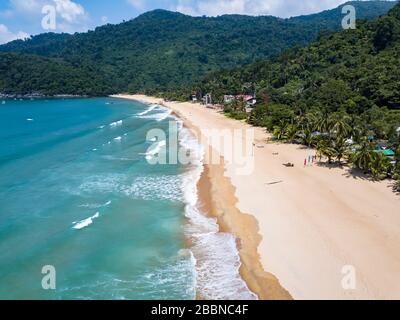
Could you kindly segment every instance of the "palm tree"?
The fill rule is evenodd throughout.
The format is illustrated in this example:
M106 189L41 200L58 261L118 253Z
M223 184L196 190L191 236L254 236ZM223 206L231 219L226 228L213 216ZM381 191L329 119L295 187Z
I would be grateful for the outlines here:
M339 163L340 166L341 164L341 160L346 156L349 154L348 145L345 138L341 137L338 137L333 143L333 148L334 154Z
M314 126L316 130L322 133L326 133L329 132L330 125L329 116L327 112L326 111L322 111L317 113L314 120Z
M291 124L286 127L285 134L286 139L290 142L293 142L295 139L298 133L298 129L296 125L292 124Z
M356 168L366 171L370 169L370 164L373 160L374 152L372 148L367 139L365 136L362 140L360 145L357 151L350 156L350 160Z
M367 134L367 130L362 126L355 124L352 128L352 133L351 131L353 141L357 143L362 143L363 139L364 138L365 138Z
M284 140L286 139L286 135L285 135L287 127L287 124L282 120L281 120L278 125L274 126L273 134L276 139L279 140Z
M302 130L306 130L304 129L308 126L308 122L307 118L303 112L301 112L300 115L299 115L295 117L295 121L296 125Z
M379 152L374 152L374 154L370 163L370 167L369 168L374 179L382 179L386 178L391 165L387 157L383 154Z
M309 147L313 144L314 139L312 131L311 132L310 128L307 127L301 132L300 137L303 144Z
M342 113L336 113L331 116L329 120L329 125L330 131L340 137L348 137L352 130L351 126L349 124L349 120L350 120L349 116L341 114Z
M320 159L324 156L328 158L328 163L332 163L332 159L335 157L336 153L334 149L330 140L323 139L322 141L321 139L317 145L317 155Z
M360 142L363 137L368 135L366 133L365 123L361 120L360 116L355 115L351 115L350 118L349 124L352 129L351 132L352 139L357 142Z

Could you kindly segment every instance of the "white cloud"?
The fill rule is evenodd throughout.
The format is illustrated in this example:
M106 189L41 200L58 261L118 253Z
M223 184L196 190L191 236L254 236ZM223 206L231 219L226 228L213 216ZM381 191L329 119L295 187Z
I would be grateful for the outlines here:
M305 14L316 13L320 11L333 8L345 2L345 0L178 0L178 3L175 9L180 12L191 15L202 15L215 16L225 14L267 15L271 15L285 17L295 16Z
M82 5L76 3L70 0L54 0L56 7L56 11L63 19L69 23L76 23L80 21L80 20L86 16L85 10Z
M24 39L29 37L29 34L26 33L22 31L20 31L16 33L11 32L6 25L2 24L0 24L0 44L2 44L18 39Z
M9 8L1 13L1 15L10 19L18 19L26 24L35 25L40 25L43 17L42 8L49 5L54 7L56 12L56 31L69 32L84 31L88 30L89 16L82 5L76 1L70 0L9 0ZM50 30L42 30L43 32Z
M145 1L143 0L126 0L127 2L135 8L138 9L143 9L145 5Z
M56 26L57 31L67 32L71 33L79 31L85 31L88 29L88 25L89 17L85 10L83 6L77 3L70 0L53 0L53 4L55 5L57 15L56 18Z
M42 5L43 1L39 0L10 0L10 5L14 10L24 12L40 12Z

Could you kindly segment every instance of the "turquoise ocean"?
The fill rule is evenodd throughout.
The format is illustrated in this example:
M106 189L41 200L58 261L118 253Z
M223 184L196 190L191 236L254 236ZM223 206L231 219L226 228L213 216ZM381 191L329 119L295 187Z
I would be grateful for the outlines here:
M148 105L138 102L111 98L66 99L5 100L0 102L0 299L194 299L198 296L209 299L255 299L239 275L240 261L233 235L218 232L218 224L197 208L197 184L202 171L202 150L193 136L169 110L159 105ZM164 155L168 157L182 148L190 157L190 164L153 164L151 160ZM56 272L55 289L46 290L42 288L43 266L53 266ZM166 137L149 137L148 133L160 128ZM169 143L172 135L178 135L178 142L176 146Z

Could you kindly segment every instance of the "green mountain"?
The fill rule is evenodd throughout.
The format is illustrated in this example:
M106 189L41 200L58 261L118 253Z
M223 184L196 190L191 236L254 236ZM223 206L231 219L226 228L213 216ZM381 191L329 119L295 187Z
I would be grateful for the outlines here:
M215 100L221 102L225 93L251 93L255 90L260 94L268 94L274 101L290 105L295 104L313 105L318 104L326 106L332 111L337 111L345 101L353 98L362 109L366 105L386 106L390 108L400 108L400 22L398 16L400 3L386 15L368 22L358 22L356 30L347 30L322 36L318 40L307 47L292 49L275 58L258 62L232 70L226 70L210 74L199 84L199 90L206 92L212 92Z
M276 58L256 63L229 71L217 72L207 76L193 91L211 93L214 101L222 102L224 94L256 94L258 102L249 115L246 111L246 102L240 99L224 104L224 110L227 115L236 119L243 119L254 125L265 127L271 132L276 140L298 143L314 148L319 159L318 165L341 166L344 160L352 166L347 175L378 180L388 178L396 179L392 186L397 193L400 189L400 3L386 15L368 22L359 22L357 28L322 36L319 40L305 48L291 49ZM328 161L322 162L323 156Z
M390 140L395 149L399 147L400 137L396 131L400 126L400 3L386 15L367 22L359 22L355 30L347 30L323 36L316 42L304 48L291 49L276 58L259 62L228 71L221 71L208 75L192 90L211 93L214 101L222 103L224 94L251 94L256 92L259 102L253 111L249 120L254 124L264 126L272 131L278 128L291 128L299 126L303 137L314 131L325 131L328 121L339 121L348 134L347 138L363 135L374 136L379 139ZM233 117L247 117L238 105L226 107ZM361 128L357 134L351 128ZM313 123L311 119L320 119Z
M157 10L146 13L132 20L116 25L106 25L89 32L71 35L49 33L35 36L25 41L19 40L0 46L0 92L24 94L35 92L46 94L76 94L101 95L123 91L155 93L175 90L180 87L185 87L209 73L217 70L228 69L278 55L288 48L305 46L316 39L321 31L339 29L342 17L341 7L318 14L288 19L284 19L268 16L253 17L238 15L225 15L217 17L194 17L162 10ZM356 7L358 18L372 18L383 14L393 7L394 2L378 1L356 2L351 3Z

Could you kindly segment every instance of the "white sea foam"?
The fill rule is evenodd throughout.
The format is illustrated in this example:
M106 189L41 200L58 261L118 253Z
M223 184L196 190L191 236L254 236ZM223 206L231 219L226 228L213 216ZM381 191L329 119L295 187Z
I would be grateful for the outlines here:
M169 109L158 105L156 105L151 111L157 110L158 112L153 113L149 114L147 114L151 112L149 111L145 113L146 114L140 115L140 114L137 116L138 118L155 120L159 122L164 120L168 118L172 114L172 110Z
M120 174L113 174L111 175L103 175L93 176L89 178L76 189L69 190L70 193L81 195L89 195L101 193L107 194L112 193L120 196L124 196L135 199L152 200L163 200L183 202L183 197L182 190L178 188L183 178L179 175L147 175L132 177L130 175Z
M137 114L139 116L143 116L149 113L158 107L160 105L154 104L151 105L144 111Z
M150 270L149 270L138 279L139 281L135 283L136 287L145 287L147 292L146 295L148 299L149 292L152 299L169 299L173 297L183 296L187 299L195 300L196 296L196 275L194 271L194 268L196 261L191 250L183 249L178 252L178 256L173 258L173 261L166 261L162 267Z
M30 121L31 122L35 120L31 118L27 118L26 121Z
M154 146L150 147L148 151L145 153L147 161L148 159L149 161L153 157L158 154L162 151L162 149L166 147L166 141L164 140L160 140L162 141L157 142Z
M83 220L77 222L73 222L74 226L73 225L73 229L78 229L76 230L82 229L92 224L94 219L98 218L99 216L99 211L92 216Z
M219 227L215 219L207 217L198 207L197 184L201 176L203 169L203 161L204 151L195 138L188 129L181 127L179 138L181 146L190 151L191 163L191 169L184 174L182 182L182 190L186 204L185 209L185 216L190 220L185 229L185 234L190 238L193 245L191 249L196 261L196 268L197 290L202 298L214 300L225 300L235 299L242 300L257 299L256 295L250 291L246 284L241 277L239 271L241 264L239 253L236 244L236 238L231 234L219 232Z
M101 157L104 159L114 161L133 161L137 160L137 158L121 157L109 155L105 155Z
M80 205L79 207L89 208L90 209L94 209L103 207L107 207L107 206L111 205L112 201L110 200L105 203L101 204L91 203Z
M118 120L120 121L116 121L109 124L110 127L115 127L120 126L124 123L123 122L122 120Z
M60 288L60 292L71 297L84 300L93 299L104 299L104 292L111 293L111 299L120 300L129 299L144 300L161 300L176 299L193 300L196 298L195 283L195 275L193 272L195 262L190 251L183 249L176 254L166 259L162 259L157 265L153 267L149 265L142 273L130 276L126 274L102 273L101 278L97 281L87 281L78 285L74 286ZM131 288L141 288L133 293Z
M140 198L146 200L161 200L178 201L182 201L183 197L181 190L177 187L181 181L181 177L177 175L165 176L148 176L138 177L134 179L132 184L123 186L119 191L127 196L135 198Z
M117 137L113 139L117 141L123 140L122 139L122 137L120 136Z

